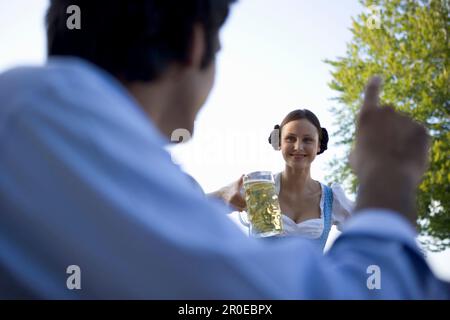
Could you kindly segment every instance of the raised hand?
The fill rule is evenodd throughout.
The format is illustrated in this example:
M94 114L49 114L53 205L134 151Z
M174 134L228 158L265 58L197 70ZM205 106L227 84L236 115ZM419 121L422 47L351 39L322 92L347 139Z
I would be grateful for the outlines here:
M416 215L414 199L415 195L415 190L426 168L428 156L429 140L425 127L410 118L397 112L390 106L379 107L379 94L381 86L381 78L375 77L369 81L365 92L364 101L358 119L356 131L356 142L355 147L350 156L350 162L351 166L359 178L360 186L357 203L357 210L369 207L378 207L392 209L402 213L413 223L416 219Z

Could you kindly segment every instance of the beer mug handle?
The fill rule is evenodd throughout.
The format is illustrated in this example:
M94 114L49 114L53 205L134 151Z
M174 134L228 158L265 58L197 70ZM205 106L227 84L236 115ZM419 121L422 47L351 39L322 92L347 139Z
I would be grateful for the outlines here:
M248 220L246 211L239 211L238 213L239 219L241 223L242 224L247 227L250 227L250 222ZM245 198L245 191L243 185L240 189L240 193L243 198ZM246 216L244 220L244 215Z
M250 227L250 222L248 221L247 214L245 211L239 211L238 213L239 219L241 223L242 224L247 227ZM244 220L244 216L245 214L246 218Z

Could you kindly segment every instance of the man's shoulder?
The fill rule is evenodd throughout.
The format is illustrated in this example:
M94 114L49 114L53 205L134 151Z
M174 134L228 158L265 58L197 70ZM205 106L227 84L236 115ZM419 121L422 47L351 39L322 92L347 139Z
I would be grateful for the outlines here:
M10 119L20 117L33 121L37 118L44 119L44 125L50 121L55 121L64 126L81 127L98 131L103 130L121 132L123 136L135 136L140 140L144 136L161 146L164 142L162 138L148 117L122 84L116 79L100 68L82 59L68 57L68 58L52 58L43 66L20 67L9 70L0 75L0 96L2 103L2 107L0 111L0 129L6 126Z

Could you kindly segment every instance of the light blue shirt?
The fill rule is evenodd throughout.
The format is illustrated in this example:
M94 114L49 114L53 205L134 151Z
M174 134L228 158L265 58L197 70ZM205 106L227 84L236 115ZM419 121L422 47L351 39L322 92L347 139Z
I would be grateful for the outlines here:
M365 299L376 298L403 299L448 298L448 287L433 276L415 243L415 232L404 219L394 212L373 209L357 213L328 254L323 257L312 242L301 239L285 239L273 242L250 240L226 217L227 209L217 202L207 200L201 192L171 159L163 147L167 142L122 85L106 73L78 58L53 59L44 67L17 68L0 75L0 298L29 297L49 299L58 298L259 299ZM68 289L67 283L72 274L66 272L69 265L79 266L81 289ZM375 275L370 266L379 266L378 288L373 288Z

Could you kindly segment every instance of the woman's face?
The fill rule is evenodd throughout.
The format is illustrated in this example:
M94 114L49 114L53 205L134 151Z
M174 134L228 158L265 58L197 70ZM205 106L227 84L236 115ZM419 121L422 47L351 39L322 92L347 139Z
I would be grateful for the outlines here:
M317 128L312 123L306 119L300 119L298 120L291 121L284 125L282 129L281 144L281 151L284 159L287 165L293 168L303 169L309 167L315 158L320 149L319 137Z

